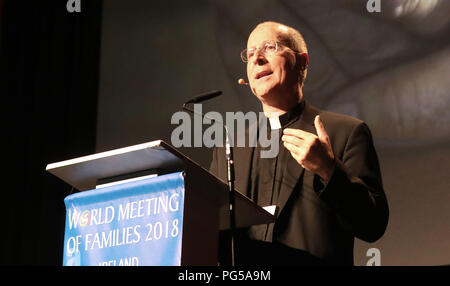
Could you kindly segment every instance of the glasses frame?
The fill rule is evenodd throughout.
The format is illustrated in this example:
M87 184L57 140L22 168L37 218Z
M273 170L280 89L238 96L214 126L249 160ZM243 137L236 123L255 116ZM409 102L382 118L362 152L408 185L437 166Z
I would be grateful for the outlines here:
M271 40L267 40L263 42L262 41L263 45L258 48L259 47L253 47L249 49L255 49L255 54L259 52L261 52L263 55L270 54L268 55L275 54L278 52L280 46L282 46L290 49L290 48L277 41ZM249 59L247 57L248 48L247 48L243 50L242 50L240 54L241 59L244 63L248 63ZM275 43L275 50L272 52L268 53L266 49L267 49L268 46L271 46L267 44L270 43Z

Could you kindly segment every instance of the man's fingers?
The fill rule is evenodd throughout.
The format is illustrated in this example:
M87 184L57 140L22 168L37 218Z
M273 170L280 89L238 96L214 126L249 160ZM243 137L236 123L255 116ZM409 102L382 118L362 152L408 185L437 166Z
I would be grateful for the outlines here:
M288 135L295 136L301 139L305 139L310 138L315 136L315 135L309 132L304 131L300 129L287 128L283 130L283 134Z
M294 147L296 146L292 144L287 142L283 142L283 144L286 148L287 150L296 155L298 155L298 151L296 147Z
M321 141L325 143L329 143L329 138L324 127L319 115L318 114L315 118L314 123L316 129L317 135Z
M285 142L295 145L299 146L303 144L304 140L292 135L283 135L282 137L282 141Z

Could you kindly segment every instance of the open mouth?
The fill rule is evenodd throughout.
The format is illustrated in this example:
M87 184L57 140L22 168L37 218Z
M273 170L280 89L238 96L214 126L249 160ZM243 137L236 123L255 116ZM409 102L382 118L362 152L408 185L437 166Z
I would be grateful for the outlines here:
M259 79L269 75L272 74L272 71L264 71L257 73L255 77L255 79Z

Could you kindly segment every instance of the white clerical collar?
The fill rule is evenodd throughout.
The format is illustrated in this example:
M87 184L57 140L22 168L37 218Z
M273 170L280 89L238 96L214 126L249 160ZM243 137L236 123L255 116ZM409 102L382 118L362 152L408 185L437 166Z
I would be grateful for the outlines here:
M272 130L282 129L281 128L281 124L279 118L279 116L272 116L274 117L270 117L269 120L270 126Z
M265 117L269 119L270 126L272 130L282 129L281 128L281 123L279 118L280 114L277 112L264 112Z
M287 124L290 124L293 120L297 120L297 119L301 114L303 110L305 103L306 102L302 101L300 103L291 109L286 112L264 112L265 117L269 119L270 126L272 130L275 130L280 129Z

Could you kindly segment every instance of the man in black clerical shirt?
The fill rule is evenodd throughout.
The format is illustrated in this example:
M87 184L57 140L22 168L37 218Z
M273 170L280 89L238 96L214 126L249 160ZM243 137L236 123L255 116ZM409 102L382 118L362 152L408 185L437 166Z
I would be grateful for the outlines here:
M376 241L383 235L387 225L389 213L386 199L383 189L380 170L370 131L367 125L359 119L316 109L304 99L302 89L307 75L308 53L304 39L298 31L281 23L265 22L258 25L249 36L246 49L241 53L241 57L247 64L247 74L251 91L260 101L266 117L279 121L281 145L277 157L265 158L261 155L262 147L234 147L235 174L235 188L261 206L277 205L276 223L255 226L240 230L237 236L236 265L313 265L330 264L353 265L353 246L355 237L370 242ZM224 148L215 148L211 165L211 172L223 180L227 178ZM222 261L227 250L222 249L221 256ZM268 130L273 127L268 123Z

